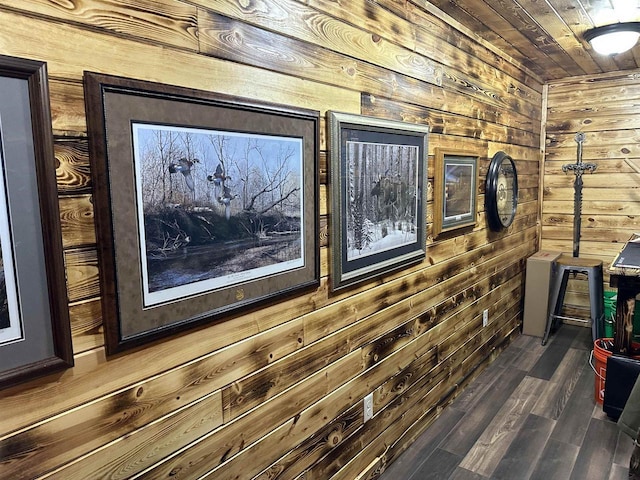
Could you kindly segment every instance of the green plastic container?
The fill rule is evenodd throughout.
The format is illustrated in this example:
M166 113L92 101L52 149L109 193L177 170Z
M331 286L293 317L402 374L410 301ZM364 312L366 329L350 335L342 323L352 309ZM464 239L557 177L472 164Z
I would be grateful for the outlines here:
M616 311L617 291L604 291L604 338L613 338L615 334L615 317Z

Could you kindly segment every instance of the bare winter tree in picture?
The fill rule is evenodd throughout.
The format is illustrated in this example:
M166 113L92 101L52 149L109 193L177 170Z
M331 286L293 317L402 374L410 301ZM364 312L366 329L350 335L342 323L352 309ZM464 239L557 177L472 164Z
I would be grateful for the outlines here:
M346 206L347 260L369 255L415 242L417 238L417 221L416 217L418 196L418 148L414 146L357 142L347 142L346 157L348 174Z
M139 209L139 231L144 243L143 283L148 291L146 302L154 304L299 267L303 262L302 239L302 152L301 139L142 124L134 124L134 144Z

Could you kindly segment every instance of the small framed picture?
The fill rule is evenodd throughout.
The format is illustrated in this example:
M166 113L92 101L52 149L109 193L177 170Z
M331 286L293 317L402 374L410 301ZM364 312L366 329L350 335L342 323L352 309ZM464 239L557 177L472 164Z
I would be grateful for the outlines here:
M426 244L426 186L428 126L342 113L328 112L331 178L331 254L332 258L331 285L336 290L422 260L425 256Z
M466 227L472 227L476 224L478 172L478 155L468 152L437 148L435 155L434 210L433 233L434 237L441 233Z

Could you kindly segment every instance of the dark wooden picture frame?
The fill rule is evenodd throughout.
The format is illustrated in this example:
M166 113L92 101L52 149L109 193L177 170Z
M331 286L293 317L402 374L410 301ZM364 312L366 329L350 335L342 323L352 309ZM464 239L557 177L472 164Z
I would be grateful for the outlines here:
M6 56L0 56L0 230L2 283L0 292L0 387L6 387L74 365L58 202L46 62Z
M435 237L441 233L463 228L475 226L477 221L478 161L479 155L467 151L436 148L435 157L434 211L433 224L433 236Z
M114 353L198 325L221 320L252 306L319 284L318 211L318 184L319 112L263 103L191 89L87 72L84 77L99 255L100 280L107 352Z
M330 158L331 206L331 255L332 259L331 286L334 291L420 261L426 256L426 177L428 157L428 126L337 112L328 112Z

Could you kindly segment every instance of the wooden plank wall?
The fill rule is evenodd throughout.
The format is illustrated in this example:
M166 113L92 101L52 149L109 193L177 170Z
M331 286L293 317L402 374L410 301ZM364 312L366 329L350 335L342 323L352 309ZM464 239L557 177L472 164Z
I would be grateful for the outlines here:
M594 173L584 173L583 200L581 222L580 256L601 259L605 267L605 287L609 287L606 269L631 234L640 230L640 150L638 143L640 136L640 122L638 101L640 97L640 71L627 71L618 73L568 78L548 84L545 161L544 165L541 248L572 253L574 192L573 185L575 175L562 172L562 165L577 162L576 132L584 132L583 161L595 163L598 167ZM584 278L578 278L570 287L565 304L579 316L581 307L588 307L588 288Z
M154 0L82 0L76 1L4 0L0 7L0 53L48 61L60 204L76 367L0 392L0 478L78 478L348 479L377 476L506 345L521 321L525 259L537 249L542 87L538 80L487 45L474 41L472 32L458 32L447 18L423 0L334 1L318 0ZM333 295L328 288L328 244L326 231L322 232L320 288L310 292L125 353L107 357L104 348L82 81L85 69L314 109L343 111L430 125L428 223L432 217L433 152L437 146L471 150L481 155L480 176L483 184L491 155L505 149L519 164L520 202L514 224L505 232L491 233L485 228L483 185L479 190L478 224L472 231L428 239L427 259L420 264ZM321 224L328 224L326 123L321 130ZM373 391L375 418L363 425L362 398ZM489 309L490 324L482 329L482 310Z

